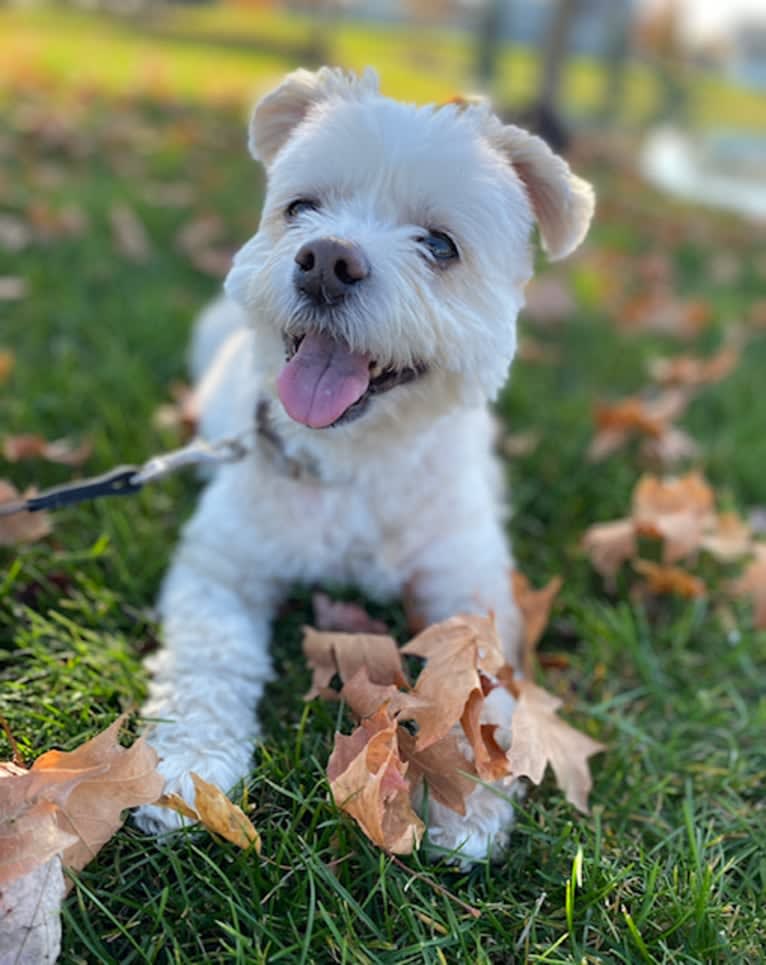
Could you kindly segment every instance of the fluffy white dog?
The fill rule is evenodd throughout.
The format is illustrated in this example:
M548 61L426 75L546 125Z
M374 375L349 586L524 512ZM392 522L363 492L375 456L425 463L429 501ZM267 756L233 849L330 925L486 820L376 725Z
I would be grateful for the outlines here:
M582 241L593 212L593 190L538 138L499 121L484 102L417 107L381 96L373 72L359 78L336 69L297 70L256 106L249 133L250 150L269 173L260 229L237 255L225 286L227 297L211 307L199 322L191 360L202 398L202 432L211 440L242 429L257 418L258 442L250 458L217 470L186 530L160 597L165 647L146 663L153 675L145 716L160 720L148 738L159 753L168 788L193 801L192 770L227 789L248 773L258 728L255 707L272 672L268 649L271 623L277 605L294 582L356 584L374 599L392 598L407 586L419 614L431 623L461 612L493 610L509 661L517 664L520 622L511 592L500 473L492 454L492 422L487 405L506 380L516 345L515 322L534 263L530 237L534 221L550 258L564 257ZM465 818L431 802L430 841L475 859L503 846L514 814L509 790L476 785ZM169 810L146 806L136 816L143 829L161 831L178 825L179 817ZM495 721L507 726L512 706L494 706Z

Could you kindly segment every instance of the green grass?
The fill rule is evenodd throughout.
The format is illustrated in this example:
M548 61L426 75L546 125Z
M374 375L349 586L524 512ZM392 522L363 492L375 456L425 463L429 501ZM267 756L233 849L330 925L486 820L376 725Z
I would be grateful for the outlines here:
M725 632L709 603L669 601L647 608L632 602L625 586L608 596L577 547L587 525L623 514L640 469L630 452L595 468L584 460L594 399L633 392L645 383L644 361L658 350L679 350L666 339L621 336L586 271L575 262L557 269L579 292L579 308L567 325L534 333L561 351L558 365L518 364L498 409L513 430L536 429L543 438L538 450L507 467L514 494L513 540L521 566L538 582L560 572L566 582L543 648L566 657L566 667L546 674L545 685L564 699L567 718L609 746L594 762L593 814L580 818L549 780L526 800L505 861L462 873L415 855L399 864L377 851L331 803L324 774L338 708L300 700L309 680L300 652L300 626L311 619L308 592L300 587L278 622L273 652L279 676L265 705L263 742L256 755L244 802L263 837L263 859L195 832L162 844L126 826L77 879L64 908L65 963L339 962L368 963L755 962L763 958L766 836L762 801L766 762L766 634L754 632L747 607L736 609L737 633ZM217 282L196 272L173 244L178 227L199 213L220 212L227 242L236 247L255 229L261 193L261 176L244 154L240 109L120 92L118 99L94 94L70 104L72 132L56 139L53 122L65 110L42 89L36 93L16 78L0 126L2 213L25 217L31 204L79 204L90 223L83 235L0 254L0 275L22 275L30 286L26 299L0 305L0 347L14 348L17 368L0 390L1 431L90 435L95 445L87 472L142 459L177 439L152 427L151 417L172 379L184 376L183 351L192 315L216 290ZM140 496L61 512L47 542L0 555L0 706L29 761L52 746L70 749L140 702L146 689L140 658L157 645L151 606L180 525L193 506L197 486L186 478L161 483ZM603 204L591 244L623 251L634 260L659 246L667 225L681 225L671 255L682 291L709 300L714 322L696 346L712 346L762 292L763 238L732 221L675 206L606 166L585 172L596 179ZM723 497L743 511L764 501L765 411L758 389L766 361L766 338L753 338L734 377L700 394L684 423L704 445L703 467ZM132 265L113 248L108 209L116 198L133 205L151 233L154 255L146 265ZM62 466L0 463L0 477L47 486L70 477ZM182 181L194 191L189 210L158 207L145 199L146 185ZM724 248L739 261L740 274L727 283L715 283L710 260ZM375 611L402 628L402 613L394 607ZM481 911L477 919L445 892Z

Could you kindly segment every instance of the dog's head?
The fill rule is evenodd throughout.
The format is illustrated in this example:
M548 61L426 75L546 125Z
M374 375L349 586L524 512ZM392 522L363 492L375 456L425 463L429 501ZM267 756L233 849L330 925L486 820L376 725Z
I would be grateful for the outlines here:
M364 424L425 409L435 416L458 404L474 405L495 395L504 382L516 347L515 322L532 269L531 230L535 221L550 258L564 257L582 241L593 213L593 193L543 141L514 126L504 126L483 102L416 107L381 96L373 72L357 77L337 69L324 68L315 73L298 70L256 105L250 129L250 152L267 167L268 185L260 229L238 254L225 286L229 295L244 305L256 329L259 373L275 389L289 417L313 429Z

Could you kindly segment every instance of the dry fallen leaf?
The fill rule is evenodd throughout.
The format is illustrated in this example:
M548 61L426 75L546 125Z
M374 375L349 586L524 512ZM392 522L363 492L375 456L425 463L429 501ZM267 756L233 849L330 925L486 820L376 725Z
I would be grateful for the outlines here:
M740 579L731 583L731 591L737 596L751 597L754 607L754 624L759 629L766 630L766 543L757 543L753 545L754 558L746 567Z
M115 247L119 252L131 261L144 262L148 259L151 253L151 243L145 227L134 210L123 202L114 202L110 207L109 216Z
M710 306L705 301L692 299L686 300L676 295L668 288L662 285L624 302L618 314L618 324L626 331L654 332L684 338L694 338L708 325L712 317Z
M6 435L3 440L3 457L10 462L17 462L31 459L40 458L50 462L71 466L80 466L89 458L92 452L92 444L86 440L77 445L70 440L65 438L49 442L43 437L37 434L21 434L19 435Z
M653 562L639 559L634 561L633 565L635 570L646 578L646 587L652 594L659 595L669 594L689 598L705 597L707 590L705 583L700 579L678 567L658 564Z
M252 846L259 855L261 851L261 840L259 834L242 810L229 799L219 787L204 780L192 771L191 776L196 791L194 807L199 820L205 827L241 848L246 849Z
M169 429L178 431L185 438L189 438L195 433L199 420L199 401L196 391L191 387L181 382L174 382L170 387L170 392L173 402L161 404L155 411L152 418L152 424L159 429Z
M656 539L662 542L662 561L667 566L694 557L703 549L722 562L731 562L747 554L752 545L749 527L734 513L715 513L715 492L699 473L692 472L680 477L662 478L651 475L644 475L633 490L631 518L592 526L585 532L583 546L594 566L606 580L612 581L624 561L638 556L640 538ZM651 587L660 587L660 577L656 577L647 584ZM688 594L692 594L692 584L687 583ZM678 588L683 581L679 579L675 584Z
M397 724L384 705L373 717L363 720L361 725L348 737L336 733L335 745L328 764L327 773L335 803L354 818L367 836L380 847L394 854L409 854L419 845L424 829L423 823L412 808L409 783L405 777L408 766L401 758L398 751Z
M546 324L552 324L565 321L575 313L576 305L569 287L561 278L548 275L533 279L527 286L524 293L525 301L524 314L529 318L539 323Z
M351 633L388 634L388 627L382 621L372 618L363 607L358 604L334 601L327 594L320 592L314 592L312 599L316 628L321 631L337 631Z
M649 369L652 379L667 385L680 385L693 387L719 382L732 372L739 362L740 352L738 345L726 345L715 354L706 359L689 355L682 355L669 358L656 358L650 364Z
M500 644L492 619L485 617L459 616L432 626L420 633L401 650L403 654L421 656L427 661L413 689L413 695L423 702L423 707L406 710L407 718L415 720L418 726L416 749L420 751L443 738L462 717L469 699L474 691L483 692L479 672L494 673L503 663Z
M460 749L456 736L451 734L421 751L417 751L415 737L400 725L398 729L398 742L400 757L410 765L407 775L413 791L423 779L428 787L428 793L435 800L459 814L465 814L465 800L476 787L476 782L471 777L475 772L474 765L467 759Z
M510 458L522 457L533 453L537 448L540 442L540 434L533 431L528 432L510 433L502 437L500 441L500 449L503 454Z
M1 384L8 380L15 366L15 354L10 350L4 349L0 349L0 384Z
M27 293L27 284L25 279L15 276L0 276L0 301L14 301L23 298Z
M331 700L339 695L328 686L337 673L343 683L350 681L362 666L366 667L371 682L378 685L406 685L398 647L392 638L378 634L356 634L320 632L304 626L303 651L313 675L311 688L305 696L306 701L320 695Z
M600 461L626 445L631 438L638 436L652 444L652 453L665 462L692 455L696 450L689 436L672 425L672 421L683 413L690 398L687 392L679 389L672 389L651 397L632 396L612 404L598 403L595 413L597 432L588 449L588 457L592 462ZM681 439L688 440L686 445L680 445ZM672 443L667 439L672 435Z
M519 569L513 569L512 574L512 585L514 597L524 619L524 639L522 669L525 676L532 678L534 667L534 657L538 643L548 623L551 607L562 585L561 577L554 577L542 590L534 590L527 577Z
M51 965L59 958L61 941L61 929L60 908L66 892L66 885L60 857L56 855L22 876L0 887L0 963L7 965Z
M515 777L525 776L538 785L543 777L547 764L551 765L558 784L565 793L567 800L584 813L588 813L588 797L592 784L588 761L588 757L605 750L605 746L576 730L559 718L556 713L562 702L528 680L516 680L513 691L517 702L513 717L511 746L508 755L511 774Z
M48 514L42 511L33 513L27 512L22 512L0 518L0 546L9 546L21 543L34 542L41 539L50 534L52 530L52 524ZM27 490L22 496L13 485L4 480L0 480L0 506L4 503L13 502L21 498L27 498L36 493L34 489Z

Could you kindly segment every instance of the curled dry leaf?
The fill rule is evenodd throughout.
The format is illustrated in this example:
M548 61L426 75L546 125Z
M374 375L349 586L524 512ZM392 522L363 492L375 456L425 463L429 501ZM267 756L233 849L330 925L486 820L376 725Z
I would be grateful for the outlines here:
M21 299L27 294L27 284L25 279L17 276L0 276L0 301L13 301Z
M576 305L570 289L563 279L550 275L535 278L527 286L524 293L525 301L524 314L533 321L543 324L555 324L566 320L572 316L576 309Z
M127 750L116 742L124 719L123 715L104 731L72 752L50 751L38 758L29 771L5 763L0 789L0 882L12 880L45 862L55 853L61 855L64 866L78 870L85 866L122 825L122 811L136 805L153 802L161 792L164 780L156 769L157 754L140 738Z
M423 657L427 661L413 689L413 694L423 702L422 708L407 708L401 715L415 720L418 726L416 748L420 751L446 736L463 715L470 697L475 692L482 694L480 671L493 675L503 664L500 643L491 618L472 616L455 617L426 629L401 649L401 653Z
M0 546L9 546L24 543L37 541L49 535L52 530L52 525L49 515L44 512L21 512L5 517L0 517ZM22 496L13 485L4 480L0 480L0 504L14 502L21 498L28 498L36 493L34 489L27 490Z
M193 810L183 803L186 810L182 810L176 805L175 809L189 817L200 822L204 827L243 849L254 848L257 854L261 854L261 840L259 834L249 819L239 807L232 802L220 788L192 772L191 776L195 789L195 801Z
M398 745L397 722L390 716L387 706L382 706L373 717L368 718L348 737L336 733L335 745L328 764L327 772L333 797L336 804L354 818L371 841L388 851L397 854L409 854L419 845L424 829L423 823L411 807L410 785L405 776L408 766L399 755Z
M740 358L740 350L737 344L725 346L707 359L689 355L682 355L669 358L659 358L652 360L649 366L650 375L656 381L664 384L694 387L720 382L736 368Z
M48 442L44 437L37 434L6 435L3 440L3 457L10 462L17 462L39 458L51 462L74 467L82 465L90 456L92 452L92 444L87 440L77 444L66 438Z
M115 247L119 253L132 261L139 262L145 262L151 254L151 243L145 227L134 210L123 202L114 202L109 211L109 216Z
M766 543L757 543L753 545L754 558L746 567L740 579L732 583L730 589L734 595L752 598L754 608L754 621L757 628L766 631Z
M313 672L312 686L304 699L309 700L319 695L332 700L339 695L329 686L336 674L346 683L351 680L360 668L365 666L372 684L405 686L406 682L397 645L392 638L378 634L356 634L320 632L304 626L303 651L309 666Z
M560 700L528 680L516 680L513 685L513 692L517 702L512 723L512 741L508 756L511 774L515 777L526 776L535 784L539 784L549 763L552 767L558 784L565 793L567 800L584 813L588 813L588 796L592 786L588 757L605 750L605 746L573 728L558 717L556 712L562 706Z
M514 597L523 617L524 625L524 639L522 669L525 676L529 677L533 675L535 650L549 620L551 607L562 585L561 577L554 577L542 590L534 590L527 577L519 569L513 569L512 574L512 586Z
M327 594L320 592L315 592L312 597L316 628L321 631L338 631L350 633L388 634L388 629L385 623L371 617L363 607L358 604L334 601Z
M15 366L15 355L11 350L5 349L0 349L0 384L1 384L8 380Z
M189 438L195 433L199 420L199 399L195 390L190 386L181 382L174 382L170 387L170 394L174 401L160 405L155 411L152 418L153 425L158 429L179 431L184 438Z
M675 595L691 599L705 596L707 591L705 582L679 567L663 565L640 559L633 562L634 569L646 578L646 589L654 595Z
M427 783L429 795L435 800L459 814L465 814L465 801L477 785L472 777L476 772L473 763L467 760L460 748L456 736L452 733L421 751L416 750L416 738L400 725L397 732L400 757L409 764L407 777L414 791L423 779Z
M715 513L715 492L699 473L693 472L684 476L664 479L650 475L642 476L633 492L631 518L592 526L584 533L583 546L594 566L606 580L613 581L621 565L639 554L639 538L656 539L662 541L664 565L669 565L691 558L703 549L722 562L730 562L748 554L752 545L749 527L734 513ZM660 586L656 579L649 587Z
M693 446L679 446L681 435L691 443L690 437L670 424L683 413L690 398L687 392L679 389L673 389L652 397L632 396L611 404L599 403L595 411L597 432L588 449L588 457L592 462L600 461L626 445L631 438L642 437L654 445L656 454L666 460L676 457L681 458L695 451ZM673 436L673 444L667 440L667 436Z

